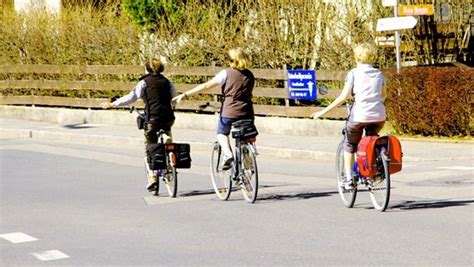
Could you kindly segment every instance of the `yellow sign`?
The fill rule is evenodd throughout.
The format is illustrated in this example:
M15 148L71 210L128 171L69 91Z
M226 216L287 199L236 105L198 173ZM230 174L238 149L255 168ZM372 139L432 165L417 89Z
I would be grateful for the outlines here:
M400 16L408 16L427 15L433 15L434 13L434 8L432 4L419 4L417 5L399 5L398 8L398 12Z

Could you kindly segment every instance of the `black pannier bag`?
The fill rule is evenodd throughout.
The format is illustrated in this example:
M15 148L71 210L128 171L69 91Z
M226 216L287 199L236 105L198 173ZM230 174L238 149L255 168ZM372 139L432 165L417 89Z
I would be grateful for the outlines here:
M136 119L137 125L137 127L139 130L144 129L145 123L146 122L145 115L143 114L139 114L141 115L138 115Z
M175 167L178 168L190 168L191 166L190 146L189 144L179 143L174 143L173 153L174 153L176 158L176 162Z
M166 169L166 155L171 152L174 154L175 160L175 168L191 168L190 144L173 143L165 145L161 144L147 144L147 158L150 169L155 170L162 169Z
M166 164L166 152L165 145L161 144L148 144L146 149L147 151L147 159L149 166L151 170L165 169L167 167Z
M258 135L258 132L252 120L240 120L233 123L232 124L231 129L231 133L233 138L239 138L243 139L250 138L254 137Z

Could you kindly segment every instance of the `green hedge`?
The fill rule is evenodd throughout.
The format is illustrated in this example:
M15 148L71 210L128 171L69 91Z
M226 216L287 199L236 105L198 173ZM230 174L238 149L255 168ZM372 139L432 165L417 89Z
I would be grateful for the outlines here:
M387 81L388 96L386 101L388 118L392 123L395 130L400 133L417 134L427 136L437 135L440 136L461 136L472 135L473 131L470 124L472 120L472 104L471 100L474 87L474 70L470 68L446 67L414 67L410 68L405 68L398 74L394 71L386 71Z
M241 0L237 1L187 1L155 0L139 1L123 0L120 8L115 4L94 4L99 2L114 3L120 0L95 1L87 0L82 4L77 0L67 0L60 16L42 12L22 13L18 14L10 8L0 7L0 64L99 64L121 65L140 64L144 58L151 56L164 56L170 64L180 66L209 66L214 63L218 66L227 66L226 51L230 48L240 46L247 50L252 57L252 67L257 68L314 68L325 70L350 69L354 64L351 47L353 43L375 39L376 34L371 26L377 19L390 13L390 9L381 7L381 3L376 2L368 8L368 3L355 3L349 2L344 4L348 12L339 12L338 7L318 0L306 1L282 1L277 5L272 1ZM381 49L378 65L382 67L393 65L393 49ZM336 33L334 27L341 28ZM357 27L353 27L355 22L359 23Z

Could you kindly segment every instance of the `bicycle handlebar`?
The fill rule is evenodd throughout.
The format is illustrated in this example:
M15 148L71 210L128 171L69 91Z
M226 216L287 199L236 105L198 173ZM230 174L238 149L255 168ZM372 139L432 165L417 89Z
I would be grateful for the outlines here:
M220 107L214 105L210 102L206 102L205 104L202 104L198 106L198 110L195 111L198 112L203 111L207 108L211 108L215 110L213 111L219 111L220 109Z
M207 103L198 106L200 110L201 109L204 109L210 106L210 102L205 102Z
M142 115L142 113L140 113L138 109L134 106L130 106L129 111L130 114L134 112L134 111L137 112L138 115Z

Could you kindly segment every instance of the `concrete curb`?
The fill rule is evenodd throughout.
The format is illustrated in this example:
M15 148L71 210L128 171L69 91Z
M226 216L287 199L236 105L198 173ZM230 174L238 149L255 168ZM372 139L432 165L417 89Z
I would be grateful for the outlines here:
M131 137L124 137L104 135L84 134L58 132L45 130L17 129L3 129L0 132L0 139L12 139L16 138L23 139L32 139L80 144L97 145L120 145L135 146L139 147L143 145L143 138ZM309 150L278 148L257 145L257 150L259 154L276 158L291 159L324 160L333 160L335 157L335 152L328 152ZM190 144L192 151L202 151L206 152L211 150L212 142L191 142L183 140L176 140L176 142L185 142ZM431 161L434 159L427 159L416 157L404 157L404 160L410 162ZM442 158L436 160L447 160Z
M32 139L70 143L94 145L118 145L137 146L139 147L143 145L143 138L129 137L124 137L104 135L84 134L57 132L45 130L17 129L3 129L0 133L0 139L10 139L14 138L25 139ZM310 159L321 160L335 157L335 153L330 153L318 151L302 150L283 149L261 146L257 146L257 151L262 154L278 158L289 158ZM176 140L176 142L185 142L190 144L192 150L201 151L210 151L213 143L201 142L190 142L182 140Z
M12 138L33 139L95 145L125 145L143 147L143 136L117 136L107 133L98 134L93 132L66 132L58 130L56 124L105 124L111 125L110 122L117 122L113 125L126 125L134 128L135 116L125 111L106 111L76 110L57 108L27 107L5 106L0 105L0 118L39 121L43 123L26 123L15 128L9 127L0 129L0 139ZM331 121L317 121L300 119L278 118L256 118L257 127L261 133L292 136L302 136L319 137L322 132L329 133L323 138L339 136L344 122L337 122L333 124L324 124L323 122L331 123ZM315 160L333 160L336 152L327 147L322 150L312 150L307 147L289 148L279 148L280 140L274 146L271 142L266 146L262 146L257 143L257 149L261 155L282 158L306 159ZM215 115L187 114L178 113L175 128L215 131ZM192 144L192 150L201 151L210 151L211 142L207 138L205 142L190 142L186 140L175 140L179 141ZM420 157L407 157L403 160L408 162L434 160L453 160L453 157L446 158ZM437 143L462 143L473 144L473 141L455 140L449 142L443 140ZM402 139L411 142L429 141L410 138ZM457 155L456 159L468 159L473 158Z

